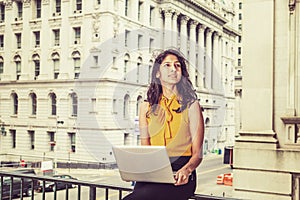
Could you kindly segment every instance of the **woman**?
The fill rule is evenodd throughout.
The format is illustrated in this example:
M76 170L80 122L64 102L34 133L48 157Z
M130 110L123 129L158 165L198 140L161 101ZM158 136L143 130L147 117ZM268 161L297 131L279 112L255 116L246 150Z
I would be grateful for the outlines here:
M204 127L201 109L187 71L186 61L182 55L177 51L172 49L168 49L157 56L154 63L152 74L151 83L147 93L147 101L142 104L140 108L139 122L141 139L141 145L153 145L166 146L171 163L173 171L176 171L175 178L175 184L137 182L132 193L125 197L124 200L187 200L194 192L196 188L196 174L195 170L202 161L202 148L204 133Z

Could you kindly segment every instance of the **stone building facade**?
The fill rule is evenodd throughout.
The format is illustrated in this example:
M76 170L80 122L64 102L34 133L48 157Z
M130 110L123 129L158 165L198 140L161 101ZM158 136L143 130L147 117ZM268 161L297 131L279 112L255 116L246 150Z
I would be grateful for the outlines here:
M62 162L99 162L104 163L113 162L112 145L139 143L139 135L137 127L138 105L145 97L154 55L160 50L171 47L177 47L189 60L189 72L202 106L206 125L206 135L204 148L207 152L233 142L235 130L234 119L235 106L234 93L234 70L236 63L236 38L238 34L234 3L226 4L221 2L201 0L197 1L187 0L166 1L146 0L30 0L0 0L0 113L2 133L0 137L2 160L16 160L20 158L31 161L39 161L43 159L55 159Z
M300 86L299 82L300 74L299 62L300 54L299 44L300 34L300 2L292 0L275 1L271 0L243 0L243 82L242 127L240 131L240 135L235 144L234 159L234 189L237 197L248 199L255 199L296 200L300 199L300 167L299 163L300 157L300 148L299 129L300 119L299 115L300 105Z

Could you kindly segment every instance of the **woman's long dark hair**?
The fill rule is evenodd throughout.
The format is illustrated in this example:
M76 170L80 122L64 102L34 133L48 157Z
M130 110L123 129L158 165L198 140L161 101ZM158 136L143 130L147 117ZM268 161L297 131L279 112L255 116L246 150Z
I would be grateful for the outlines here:
M179 113L186 109L189 106L197 99L197 96L192 84L192 83L189 78L189 75L187 69L187 62L183 55L178 51L174 49L169 49L164 51L157 56L153 65L153 67L151 77L151 82L149 88L147 92L147 100L149 103L151 108L151 112L154 113L161 97L162 93L162 86L160 81L159 78L156 78L156 75L159 70L161 64L164 59L170 54L176 56L179 61L181 65L182 76L180 81L176 84L179 95L181 107L176 110L175 111Z

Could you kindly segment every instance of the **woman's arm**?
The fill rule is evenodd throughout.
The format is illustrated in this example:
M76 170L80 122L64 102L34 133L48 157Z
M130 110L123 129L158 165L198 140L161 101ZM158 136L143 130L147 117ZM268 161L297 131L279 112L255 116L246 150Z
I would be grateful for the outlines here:
M192 171L193 171L198 167L202 160L203 155L202 152L202 148L204 137L204 124L203 117L200 105L198 101L196 101L190 106L189 111L190 132L192 136L192 156L187 164L182 167L176 174L177 181L175 185L182 185L187 183L188 182L188 178Z
M150 139L148 131L148 125L146 115L148 110L149 104L148 102L144 102L140 104L139 119L139 129L140 133L141 145L150 145Z

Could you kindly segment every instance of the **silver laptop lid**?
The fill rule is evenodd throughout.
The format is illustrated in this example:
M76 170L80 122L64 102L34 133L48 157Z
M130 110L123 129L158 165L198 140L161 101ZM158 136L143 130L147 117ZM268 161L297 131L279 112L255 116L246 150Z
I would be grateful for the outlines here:
M175 183L175 181L167 152L165 146L113 146L113 151L119 170L122 179L126 181L139 181L152 182L171 183Z

